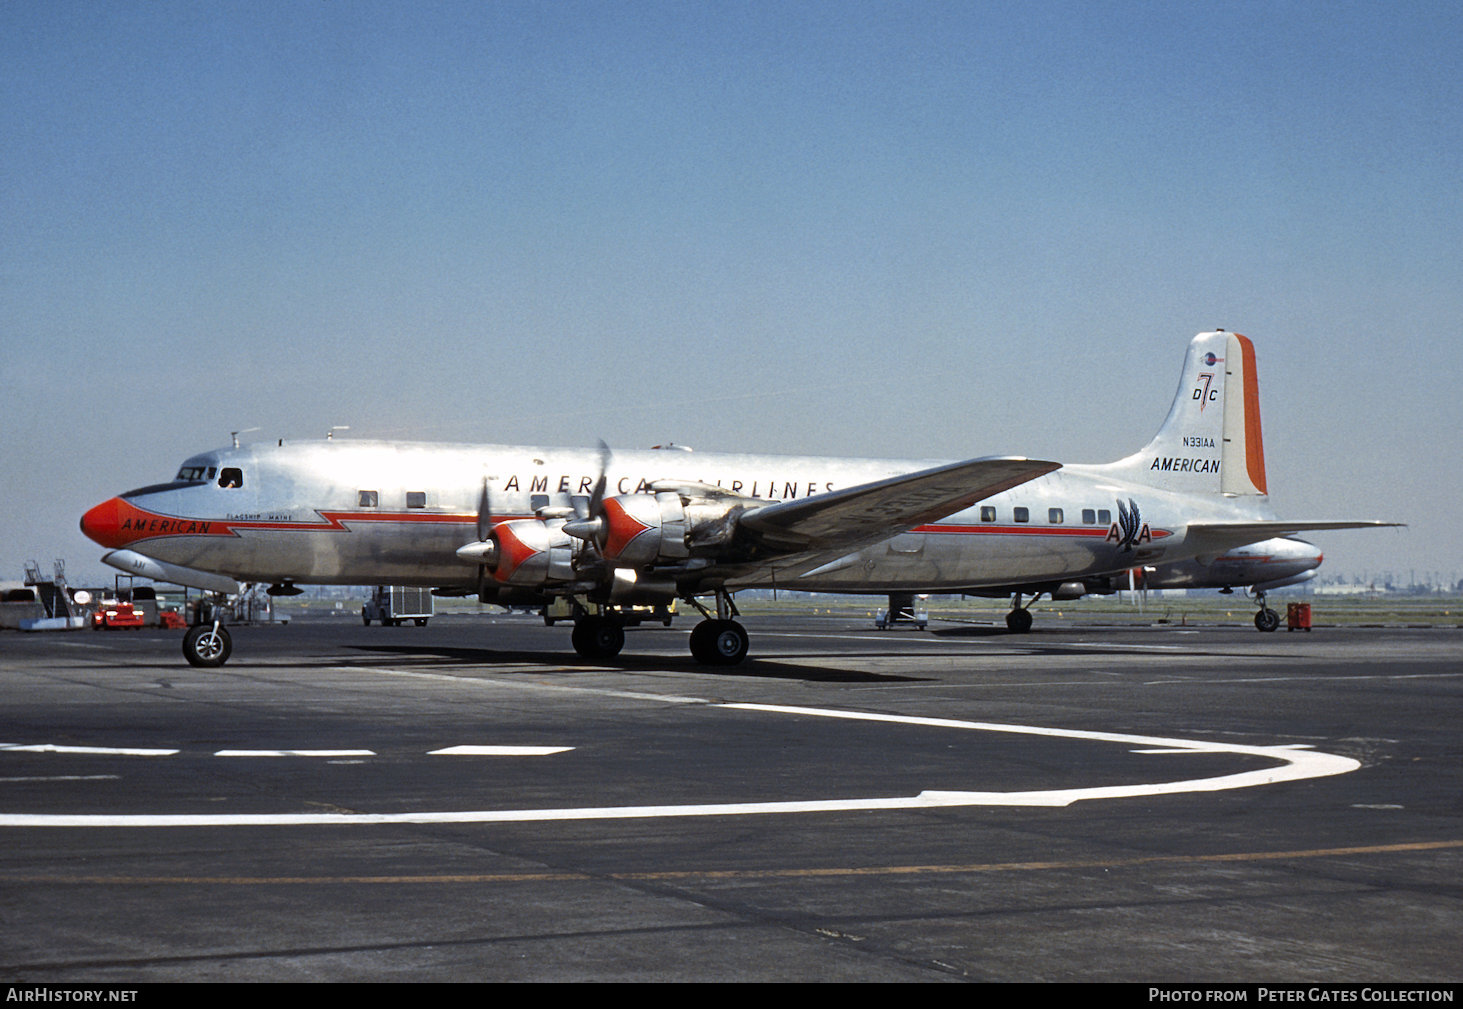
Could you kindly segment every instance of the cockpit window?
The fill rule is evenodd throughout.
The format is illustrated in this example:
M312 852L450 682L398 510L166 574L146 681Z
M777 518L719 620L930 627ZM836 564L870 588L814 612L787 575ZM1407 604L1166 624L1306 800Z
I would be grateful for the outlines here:
M181 482L199 482L208 478L205 475L206 467L202 466L189 466L185 465L179 471L175 480Z
M241 469L233 467L225 467L222 470L218 479L218 485L223 488L243 488L243 475Z

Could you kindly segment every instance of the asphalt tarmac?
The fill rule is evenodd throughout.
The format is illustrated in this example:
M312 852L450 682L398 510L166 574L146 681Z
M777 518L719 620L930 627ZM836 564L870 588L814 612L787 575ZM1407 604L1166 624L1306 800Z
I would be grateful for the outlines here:
M1262 635L1245 627L1104 627L1042 615L1031 635L966 624L877 633L860 618L751 617L752 658L734 669L700 667L686 653L689 625L634 629L614 666L576 658L567 633L525 616L441 617L425 628L364 628L348 617L234 630L234 659L220 671L184 665L177 631L0 635L0 977L25 983L247 980L640 980L1292 982L1452 982L1463 972L1463 630L1359 628Z

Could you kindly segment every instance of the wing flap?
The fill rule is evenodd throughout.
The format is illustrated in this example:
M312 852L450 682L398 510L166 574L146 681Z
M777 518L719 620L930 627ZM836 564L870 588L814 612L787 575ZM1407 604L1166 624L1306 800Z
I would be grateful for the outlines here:
M948 464L801 499L775 503L742 514L738 528L767 547L787 551L826 550L879 540L955 513L979 501L1061 468L1061 463L1017 457L989 457Z

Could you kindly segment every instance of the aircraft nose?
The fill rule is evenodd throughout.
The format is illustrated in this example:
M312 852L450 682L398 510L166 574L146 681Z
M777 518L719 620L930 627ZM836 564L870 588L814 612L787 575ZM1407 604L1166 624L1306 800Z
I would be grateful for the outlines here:
M80 521L81 531L90 539L105 547L118 548L125 545L126 539L122 533L122 511L124 503L120 498L114 497L92 508L84 514Z

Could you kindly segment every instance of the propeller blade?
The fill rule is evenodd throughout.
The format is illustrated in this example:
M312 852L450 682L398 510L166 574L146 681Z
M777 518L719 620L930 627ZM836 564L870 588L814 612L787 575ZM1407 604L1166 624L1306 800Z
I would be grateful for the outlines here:
M568 535L584 540L602 550L606 536L606 524L603 505L607 484L607 469L612 456L611 450L603 439L598 441L599 454L599 474L587 503L582 503L582 499L576 499L577 520L566 523L562 530Z
M492 525L489 493L487 477L483 478L477 514L476 529L478 542L488 540Z

